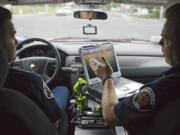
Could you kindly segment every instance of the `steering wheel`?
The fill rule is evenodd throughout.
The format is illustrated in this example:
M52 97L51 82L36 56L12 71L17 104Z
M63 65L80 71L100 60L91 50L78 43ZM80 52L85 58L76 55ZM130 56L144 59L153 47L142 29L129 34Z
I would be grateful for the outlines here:
M33 71L41 75L45 82L48 84L55 80L56 77L61 68L61 59L58 51L51 43L46 40L39 38L32 38L25 40L18 45L22 47L23 45L31 43L35 41L41 42L44 43L50 47L53 52L55 56L55 58L43 57L29 57L20 59L13 62L12 65L13 66L19 67L21 69L28 71ZM48 74L48 70L49 72L50 67L52 67L52 65L56 65L54 70L50 77ZM18 56L21 52L20 50L16 55Z

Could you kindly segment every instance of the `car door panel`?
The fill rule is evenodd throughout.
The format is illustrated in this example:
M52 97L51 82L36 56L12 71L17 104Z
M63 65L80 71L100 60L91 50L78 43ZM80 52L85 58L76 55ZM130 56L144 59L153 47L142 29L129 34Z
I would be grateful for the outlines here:
M161 76L163 72L167 71L170 67L166 62L165 63L164 57L146 56L117 56L120 67L121 72L123 77L128 78L135 81L143 83L148 83L146 82L152 81L156 79Z
M154 80L161 76L163 72L167 71L170 68L168 67L122 67L121 70L122 76L126 78L128 78L135 81L143 83L146 83Z

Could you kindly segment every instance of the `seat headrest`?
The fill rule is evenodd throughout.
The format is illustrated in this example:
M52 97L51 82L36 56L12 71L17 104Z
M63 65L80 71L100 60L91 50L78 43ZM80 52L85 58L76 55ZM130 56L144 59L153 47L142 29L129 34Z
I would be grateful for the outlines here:
M54 125L34 102L21 93L17 91L9 89L4 89L3 87L0 93L0 134L3 135L58 135L57 131Z
M153 123L151 124L150 131L150 135L179 135L180 133L180 114L179 116L180 112L180 99L177 99L173 101L168 104L158 112L157 112L152 120L153 120Z
M0 88L2 88L7 76L8 72L8 61L4 51L0 46Z

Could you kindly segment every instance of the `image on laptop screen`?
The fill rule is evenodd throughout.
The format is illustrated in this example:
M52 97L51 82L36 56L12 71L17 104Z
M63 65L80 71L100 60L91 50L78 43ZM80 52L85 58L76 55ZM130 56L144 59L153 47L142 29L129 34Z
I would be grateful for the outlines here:
M92 57L93 58L97 60L102 63L102 61L101 57L104 56L110 64L113 69L114 74L115 72L119 72L118 67L116 60L115 54L114 53L113 46L111 45L102 45L100 46L89 47L87 48L83 48L83 49L81 53L83 54L81 54L84 60L84 63L87 70L88 78L89 80L95 78L96 78L96 76L92 70L89 65L89 61Z

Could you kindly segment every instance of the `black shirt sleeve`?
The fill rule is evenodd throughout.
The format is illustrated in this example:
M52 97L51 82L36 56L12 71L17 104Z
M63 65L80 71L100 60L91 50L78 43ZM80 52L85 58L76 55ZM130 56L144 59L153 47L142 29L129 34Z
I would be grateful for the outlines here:
M134 98L137 95L133 95L129 97L127 97L125 98L114 106L114 111L119 120L121 125L125 125L131 122L141 120L144 118L146 118L151 115L152 115L152 111L141 111L137 109L139 108L136 108L133 102Z
M152 82L146 84L142 87L138 93L133 95L129 97L127 97L122 100L114 106L114 111L120 122L122 126L128 127L128 129L132 129L134 133L138 129L142 130L144 126L148 124L154 114L170 102L180 97L179 89L180 87L180 76L175 74L171 74L173 75L164 76Z
M52 93L47 86L40 76L37 74L21 70L13 69L11 69L6 80L5 85L4 87L16 90L22 93L28 97L34 102L38 105L51 121L53 123L55 123L61 116L61 111L56 102L54 97Z
M149 83L144 86L145 87L151 87L153 89L155 96L155 110L157 110L157 111L163 107L167 104L176 99L180 97L180 93L179 91L180 85L179 81L180 83L180 76L175 74L172 74L161 78L157 80L152 83Z
M136 135L136 134L140 135L141 134L145 134L145 132L150 122L151 116L153 115L153 111L155 106L155 98L154 93L153 93L151 88L149 87L145 87L137 93L129 97L127 97L122 100L114 106L114 111L119 120L119 123L128 130L128 133Z
M34 82L34 84L32 84L34 91L33 89L34 96L37 96L37 105L38 103L40 107L45 113L54 124L59 118L60 120L61 112L61 111L56 102L53 94L45 83L42 79L39 78L39 82Z

